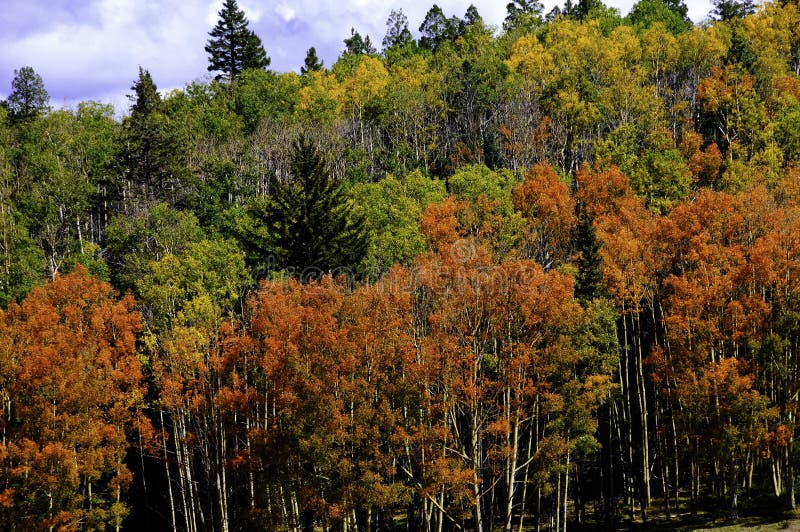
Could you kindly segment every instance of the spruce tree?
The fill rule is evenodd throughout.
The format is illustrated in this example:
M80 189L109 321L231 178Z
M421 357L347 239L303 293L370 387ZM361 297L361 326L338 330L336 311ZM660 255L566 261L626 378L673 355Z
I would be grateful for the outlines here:
M355 55L368 55L375 54L376 50L372 44L370 37L368 35L364 38L353 28L351 28L351 37L344 40L345 47L344 54Z
M503 28L507 31L509 31L522 26L527 28L536 25L541 24L544 7L538 0L514 0L506 5L507 15L503 23Z
M592 220L583 205L579 202L576 206L577 223L575 227L573 240L575 249L577 253L576 262L577 272L574 292L576 298L582 301L589 301L604 296L602 282L602 259Z
M386 23L387 31L382 43L384 51L394 47L403 47L412 44L414 40L408 26L408 19L401 9L398 11L392 10Z
M36 73L32 67L26 66L14 71L14 78L12 81L12 91L8 98L6 104L9 110L11 118L16 121L20 121L33 118L43 111L47 109L49 102L49 96L45 88L41 77Z
M276 265L306 279L314 277L318 274L344 270L353 271L363 259L368 243L362 218L354 217L340 184L331 179L322 156L309 140L302 136L292 146L290 168L293 179L286 183L276 182L264 212L257 216L266 224L267 246L266 251L272 255Z
M133 93L126 96L131 101L130 116L131 120L140 123L148 117L155 111L160 104L161 98L148 70L144 69L140 65L138 78L131 87Z
M131 100L130 115L123 120L122 147L120 157L122 175L128 191L125 206L127 211L131 206L134 211L147 210L154 200L166 200L174 204L176 200L178 173L185 166L180 159L181 150L176 140L174 128L169 126L167 117L160 111L161 98L149 72L140 66L138 77L130 89L134 92L127 97Z
M324 66L322 61L318 58L315 47L312 47L307 50L307 54L304 62L304 66L301 69L301 74L308 74L308 73L321 70Z
M251 69L264 69L269 66L271 62L271 58L267 56L261 40L253 31L248 30L248 32L243 49L242 70Z
M268 67L271 61L267 56L260 38L248 28L248 21L244 13L238 6L236 0L225 0L223 7L218 13L219 19L215 27L209 32L210 38L205 48L209 56L209 63L208 70L214 72L221 72L214 78L231 80L245 69L262 69Z
M711 12L717 20L727 21L737 19L741 19L756 12L753 0L713 0L714 9Z

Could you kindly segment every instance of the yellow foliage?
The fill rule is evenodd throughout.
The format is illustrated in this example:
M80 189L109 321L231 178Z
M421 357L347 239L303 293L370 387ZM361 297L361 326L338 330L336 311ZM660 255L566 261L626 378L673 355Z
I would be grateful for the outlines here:
M381 60L366 55L361 57L359 62L352 75L342 81L341 88L349 109L361 109L384 91L389 82L389 74Z
M326 71L316 71L311 73L309 84L299 90L297 108L300 115L308 119L328 122L333 120L341 115L343 107L342 103L344 99L344 89L333 74Z

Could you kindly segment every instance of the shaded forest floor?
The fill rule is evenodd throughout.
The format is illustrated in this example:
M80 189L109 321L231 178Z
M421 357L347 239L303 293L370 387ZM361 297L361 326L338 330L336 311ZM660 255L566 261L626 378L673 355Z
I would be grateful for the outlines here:
M662 531L678 531L683 532L712 530L729 532L750 530L769 531L789 530L794 531L800 531L800 515L796 512L780 512L770 515L755 515L741 516L738 520L734 521L727 517L701 513L693 517L688 515L668 520L661 518L652 519L646 524L639 522L626 524L620 530L641 531L649 530Z
M693 516L687 511L667 519L657 504L651 507L651 516L645 524L639 519L634 521L626 520L621 523L618 530L635 532L654 531L668 531L689 532L710 530L728 532L756 530L757 531L775 531L786 530L800 532L800 508L793 511L784 509L773 500L743 506L740 510L738 520L732 520L729 516L727 509L722 505L709 502L704 510ZM575 523L570 523L569 530L591 532L608 530L608 526L589 523L580 525Z

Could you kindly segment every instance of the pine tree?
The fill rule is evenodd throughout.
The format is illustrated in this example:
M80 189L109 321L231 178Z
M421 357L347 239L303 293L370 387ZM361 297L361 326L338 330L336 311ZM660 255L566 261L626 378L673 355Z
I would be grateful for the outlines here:
M30 119L47 109L49 102L49 96L45 88L41 77L36 73L32 67L25 66L18 70L14 70L15 77L12 81L12 91L7 100L7 105L12 119L18 121Z
M262 216L267 226L268 252L272 253L279 268L286 269L305 277L314 272L324 273L345 269L353 270L361 261L366 251L368 242L363 226L363 219L354 217L339 183L334 182L330 177L323 159L315 146L302 135L292 146L290 167L293 178L289 183L276 182L272 191L272 195Z
M540 24L542 20L543 5L537 0L514 0L506 5L507 15L503 23L503 27L507 31L523 26L527 27L534 23Z
M368 55L375 54L376 50L372 44L370 37L368 35L364 38L353 28L351 28L351 36L344 40L345 48L344 54L357 55Z
M267 56L260 38L248 28L248 22L244 13L238 6L236 0L225 0L223 7L218 13L219 19L215 27L209 32L210 38L205 48L209 56L209 63L208 70L214 72L220 72L215 79L225 79L230 80L234 78L245 69L262 69L268 67L271 61Z
M401 9L397 11L392 10L386 23L387 32L382 42L383 50L385 51L394 47L402 47L413 43L413 37L408 26L408 19Z
M751 0L713 0L714 8L711 13L719 20L726 21L736 19L740 19L755 13L755 3Z
M455 41L463 27L464 22L456 16L448 18L445 16L443 11L438 5L434 4L428 12L422 24L419 28L420 35L419 44L420 47L434 51L445 41Z
M312 47L307 50L307 54L304 62L304 66L301 69L301 74L307 74L311 72L318 71L322 69L324 65L322 61L318 58L315 47Z
M575 281L575 297L583 301L589 301L603 296L602 275L601 269L602 259L600 252L600 246L597 240L592 219L579 201L576 205L576 212L577 222L574 233L574 245L577 252L576 266L578 270Z
M184 166L179 159L182 152L177 145L174 128L168 127L167 118L159 109L161 105L161 98L149 72L140 67L138 78L131 87L133 93L127 96L131 100L130 115L123 121L123 145L120 159L123 177L130 192L125 207L133 206L135 210L146 209L153 200L169 200L174 204L177 181L176 171Z
M130 109L132 120L139 122L147 118L160 105L161 99L156 86L148 70L144 69L140 66L138 78L131 87L133 94L129 94L127 97L132 103Z

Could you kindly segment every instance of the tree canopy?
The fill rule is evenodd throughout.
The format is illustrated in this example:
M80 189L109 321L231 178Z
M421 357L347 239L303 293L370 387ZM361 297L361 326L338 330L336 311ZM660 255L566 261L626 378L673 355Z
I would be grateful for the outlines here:
M19 92L0 109L0 529L334 530L364 532L383 530L684 529L725 524L791 527L795 520L800 403L800 12L795 2L766 2L753 12L744 2L694 25L680 0L640 0L627 15L593 0L567 3L543 18L537 2L510 2L503 28L489 27L472 6L460 18L431 7L415 44L402 11L391 11L380 51L353 29L346 49L325 68L313 47L297 73L238 66L164 93L146 68L134 72L127 111L93 101L55 110L39 97L42 79L26 69L17 71ZM223 5L244 39L251 31L234 1Z

